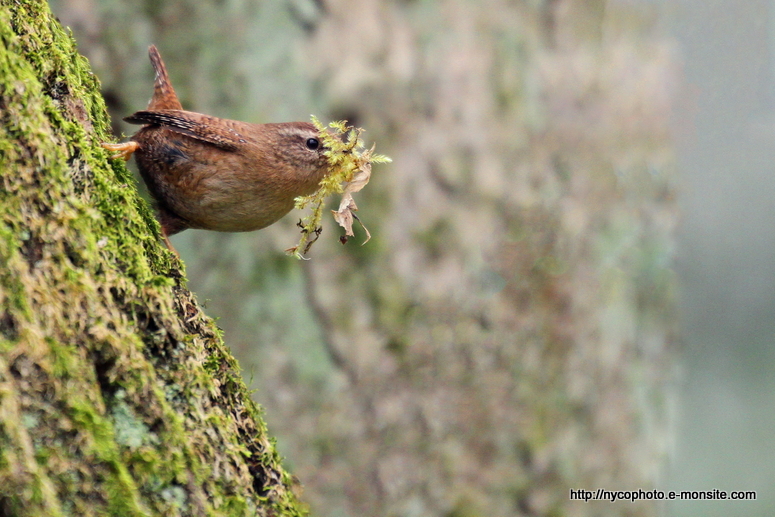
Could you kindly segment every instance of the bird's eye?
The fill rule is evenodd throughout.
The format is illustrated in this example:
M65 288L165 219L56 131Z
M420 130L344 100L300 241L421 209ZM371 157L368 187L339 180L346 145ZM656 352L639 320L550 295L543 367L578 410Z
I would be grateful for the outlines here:
M316 150L319 148L320 144L318 139L314 138L308 138L306 141L306 145L308 149L312 150Z

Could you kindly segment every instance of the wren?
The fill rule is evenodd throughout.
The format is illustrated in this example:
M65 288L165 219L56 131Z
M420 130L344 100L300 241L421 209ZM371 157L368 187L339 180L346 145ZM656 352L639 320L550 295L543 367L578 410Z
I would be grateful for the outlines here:
M149 55L155 74L154 92L146 110L136 112L123 120L144 126L124 144L101 144L127 161L134 154L139 171L153 198L165 241L169 244L168 237L189 228L229 232L241 232L257 230L273 224L292 209L296 197L313 193L328 170L328 163L318 130L309 122L255 124L219 118L184 110L170 82L166 68L156 47L150 46Z

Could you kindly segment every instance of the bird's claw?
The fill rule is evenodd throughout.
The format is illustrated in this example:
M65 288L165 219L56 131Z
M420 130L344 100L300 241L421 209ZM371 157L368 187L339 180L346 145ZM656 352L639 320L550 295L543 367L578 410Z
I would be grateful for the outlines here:
M110 158L114 159L122 158L124 161L128 161L134 152L139 149L139 143L132 141L128 142L115 144L105 143L101 143L101 147L114 153Z

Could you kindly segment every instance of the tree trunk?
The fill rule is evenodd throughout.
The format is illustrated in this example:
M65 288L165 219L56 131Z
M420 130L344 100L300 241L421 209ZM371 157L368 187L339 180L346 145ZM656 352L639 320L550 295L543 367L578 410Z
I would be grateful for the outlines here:
M91 40L94 63L110 64L101 72L122 115L142 107L152 78L143 47L152 41L160 46L184 105L197 111L256 122L302 119L311 111L323 118L345 118L367 130L364 136L395 161L375 168L370 185L356 196L361 215L375 237L363 247L356 239L340 247L329 219L308 263L292 264L280 255L298 215L253 236L186 232L178 238L192 274L218 312L247 368L253 362L260 392L312 504L321 515L372 516L656 515L654 502L594 504L570 500L569 489L632 490L654 488L669 439L674 321L672 258L675 206L668 120L676 76L669 46L652 31L647 3L610 0L335 0L279 3L169 0L142 10L117 0L63 1L62 13ZM185 255L187 239L197 250ZM306 282L308 301L299 295Z
M236 363L223 343L219 329L203 314L186 286L180 262L160 245L158 224L146 203L138 197L133 178L122 163L111 161L98 144L110 139L109 122L99 88L86 60L77 54L72 37L54 20L45 1L0 1L0 164L2 173L0 247L0 514L21 516L96 515L300 515L306 512L291 491L291 478L282 468L257 406L251 400Z
M312 491L353 515L611 515L650 516L659 510L654 501L615 504L573 501L570 489L648 490L658 487L660 464L669 441L674 317L671 259L675 213L668 125L674 73L671 51L650 29L649 16L631 3L600 0L399 2L330 0L308 44L310 70L337 117L355 119L394 161L390 167L375 167L371 185L359 195L360 213L375 239L362 247L356 241L343 248L324 238L307 267L311 296L335 363L341 365L349 382L314 430L328 446ZM294 435L300 449L312 440Z

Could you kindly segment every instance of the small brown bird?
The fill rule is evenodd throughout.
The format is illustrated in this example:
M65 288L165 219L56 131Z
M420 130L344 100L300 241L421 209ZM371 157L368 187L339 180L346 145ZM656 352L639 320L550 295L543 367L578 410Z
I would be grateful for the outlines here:
M127 122L145 125L125 144L101 144L126 160L134 153L140 173L154 199L165 240L169 244L167 237L189 228L229 232L253 231L270 225L292 210L296 196L312 194L329 168L318 130L309 122L254 124L218 118L183 110L169 79L165 66L156 47L150 46L149 56L155 72L154 92L147 109L125 118Z

